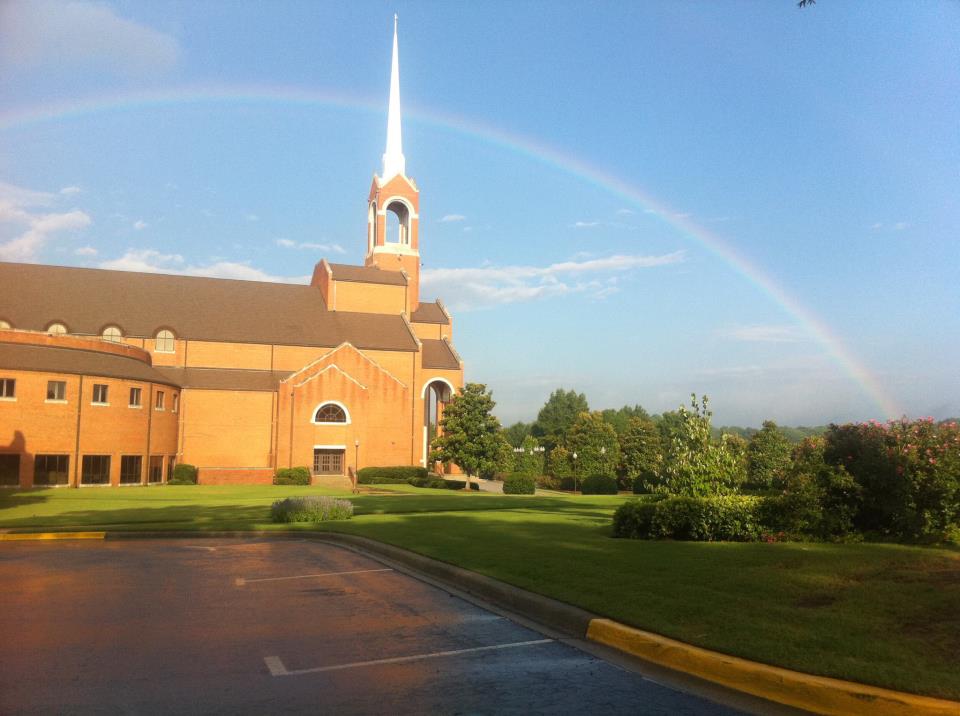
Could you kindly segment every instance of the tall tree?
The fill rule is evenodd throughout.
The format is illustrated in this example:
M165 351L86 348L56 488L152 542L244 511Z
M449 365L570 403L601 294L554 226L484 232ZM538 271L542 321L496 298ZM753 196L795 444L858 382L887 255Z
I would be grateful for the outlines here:
M567 433L573 425L580 413L590 411L585 394L579 394L572 390L566 391L561 388L554 391L541 409L531 433L536 437L550 450L562 443Z
M612 426L604 420L600 412L581 412L567 435L567 445L570 451L577 454L574 464L577 477L585 477L595 475L614 476L620 455L619 445L616 432Z
M532 423L517 422L504 429L504 436L509 444L515 448L519 448L522 444L525 438L531 433Z
M511 453L513 457L513 472L520 473L531 477L538 478L544 474L544 452L534 437L528 436L523 439L521 446Z
M463 469L467 476L468 490L471 475L492 474L501 469L504 457L510 455L509 447L502 435L499 421L492 413L495 403L485 385L477 383L467 383L446 406L440 422L440 435L433 440L431 460L455 463Z
M622 435L627 431L631 419L636 418L640 418L646 420L650 420L650 416L644 408L638 404L633 406L625 405L618 409L606 409L601 412L604 420L613 426L618 435Z
M747 452L747 467L749 484L760 488L782 487L786 473L791 464L791 458L792 446L784 434L773 421L764 421L762 429L751 438Z
M662 461L662 448L660 434L655 424L650 420L635 417L630 419L626 431L620 436L621 454L621 468L624 488L628 489L632 488L636 480L640 480L646 491L652 491L655 481L655 477Z

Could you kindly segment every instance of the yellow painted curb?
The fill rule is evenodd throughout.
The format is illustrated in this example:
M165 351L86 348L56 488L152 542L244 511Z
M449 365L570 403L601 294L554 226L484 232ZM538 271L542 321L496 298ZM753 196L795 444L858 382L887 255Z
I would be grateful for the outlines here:
M821 714L840 715L868 713L872 716L960 716L960 702L924 697L831 678L816 676L750 661L693 646L655 634L630 627L608 619L592 619L588 627L587 638L618 649L648 661L769 700Z
M101 531L97 532L64 532L30 533L0 533L0 541L32 541L93 539L97 539L101 540L105 539L106 533Z

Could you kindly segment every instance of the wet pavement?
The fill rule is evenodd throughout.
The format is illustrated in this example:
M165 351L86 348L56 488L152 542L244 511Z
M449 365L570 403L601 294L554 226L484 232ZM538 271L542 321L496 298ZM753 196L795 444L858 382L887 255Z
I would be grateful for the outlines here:
M0 612L0 713L65 713L181 714L204 713L471 714L475 713L680 714L734 714L738 711L659 684L349 550L311 541L198 539L88 542L33 542L0 544L0 583L4 604Z

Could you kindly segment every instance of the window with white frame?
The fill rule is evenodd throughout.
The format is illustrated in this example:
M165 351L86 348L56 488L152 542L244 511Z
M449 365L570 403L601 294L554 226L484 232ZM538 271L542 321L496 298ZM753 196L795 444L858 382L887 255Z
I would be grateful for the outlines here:
M139 408L142 404L142 389L138 387L131 387L129 395L129 407Z
M179 408L179 394L175 392L172 396L172 409L171 407L173 413L177 413Z
M46 332L51 335L63 335L68 332L67 327L62 323L58 322L54 322L47 327Z
M65 402L65 397L66 381L61 381L49 380L47 387L46 400L52 402Z
M93 395L92 404L108 405L108 385L104 384L93 384Z
M116 343L120 343L122 339L122 333L118 326L107 326L102 333L102 337L104 340Z
M155 398L155 410L160 411L164 410L165 396L164 391L157 391Z
M175 343L174 334L169 330L164 329L159 331L156 335L155 340L155 352L170 353L175 352Z
M0 320L0 330L8 330L12 328L11 324L8 321L4 320Z
M335 403L326 403L316 411L313 422L318 423L347 423L348 421L346 412L343 407Z
M16 380L11 378L0 378L0 399L14 400L16 396Z

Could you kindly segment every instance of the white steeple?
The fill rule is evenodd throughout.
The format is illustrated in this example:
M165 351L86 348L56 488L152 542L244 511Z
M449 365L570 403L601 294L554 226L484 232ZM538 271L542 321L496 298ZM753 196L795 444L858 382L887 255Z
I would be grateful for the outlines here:
M400 98L399 87L399 72L397 26L398 17L395 13L389 105L386 150L383 156L383 182L388 181L397 174L405 175L405 160L402 150Z

